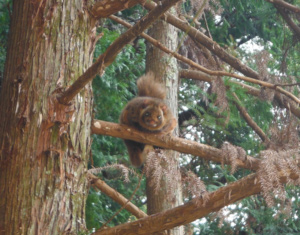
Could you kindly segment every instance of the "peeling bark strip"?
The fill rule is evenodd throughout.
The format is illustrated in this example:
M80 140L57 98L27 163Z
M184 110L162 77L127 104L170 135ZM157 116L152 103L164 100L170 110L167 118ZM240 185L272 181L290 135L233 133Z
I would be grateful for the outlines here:
M115 58L122 48L133 40L146 29L158 18L162 15L171 7L181 0L166 0L161 4L160 4L151 11L136 24L130 29L124 33L112 43L102 55L100 55L96 62L81 75L63 94L58 97L58 101L62 104L67 105L75 96L75 95L79 93L81 89L95 77L99 72L101 75L105 68L113 62Z
M159 213L147 217L133 222L124 224L94 233L97 235L119 235L152 234L152 233L170 229L180 225L184 225L203 217L212 212L220 210L224 206L234 203L244 198L260 193L261 189L257 179L257 174L252 174L242 179L221 188L216 191L209 194L206 199L200 198L199 197L192 200L184 205Z
M161 147L168 149L172 149L180 152L194 155L202 158L208 160L220 163L231 164L229 160L223 158L221 150L210 146L193 141L188 140L172 136L162 136L154 134L144 133L127 126L103 121L99 120L94 120L92 127L92 133L96 134L107 135L120 138L134 140L139 142ZM260 160L249 156L247 158L242 160L237 158L237 166L241 168L249 169L253 170L257 170L259 166Z

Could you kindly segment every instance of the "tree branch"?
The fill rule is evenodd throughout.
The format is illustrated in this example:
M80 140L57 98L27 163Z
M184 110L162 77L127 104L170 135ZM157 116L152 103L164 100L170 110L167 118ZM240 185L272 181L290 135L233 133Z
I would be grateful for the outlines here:
M184 205L159 213L147 217L133 222L124 224L94 233L97 235L115 235L140 234L138 235L147 234L152 234L152 233L170 229L180 225L184 225L203 217L212 212L219 210L225 206L236 202L244 198L260 193L261 190L257 178L256 174L252 174L242 179L221 188L209 194L204 198L200 197L194 199Z
M221 71L216 71L210 70L204 67L185 57L176 52L174 52L165 47L159 42L145 33L143 33L140 35L152 44L166 53L171 55L178 59L179 60L186 63L195 68L207 74L214 76L225 76L232 77L245 81L256 84L279 91L295 101L300 104L300 100L295 96L289 92L283 89L277 85L262 81L248 77L242 76L235 74L227 72ZM109 18L123 25L128 28L132 27L130 24L123 20L113 15L109 17Z
M126 205L125 206L124 208L138 218L143 218L149 216L141 210L132 203L127 201L129 200L126 198L121 194L109 186L103 181L94 175L88 172L87 175L92 184L99 189L113 200L122 206Z
M197 80L199 80L211 83L212 82L214 78L211 76L199 71L191 70L181 70L180 73L180 77L185 78ZM286 109L291 111L296 117L300 118L300 108L293 102L287 101L289 100L283 98L281 94L277 92L275 92L275 99L278 104L282 107L285 107ZM229 81L230 83L238 85L247 90L247 93L255 96L259 97L260 93L260 90L256 88L246 84L235 81Z
M166 0L151 11L136 24L130 29L124 33L113 42L102 55L100 55L94 64L89 68L64 92L57 98L59 103L67 105L80 91L83 87L95 77L98 73L102 73L106 67L112 63L117 55L121 50L122 48L133 40L153 23L157 19L167 11L171 7L175 4L181 0Z
M258 73L242 63L236 58L228 53L218 44L211 39L195 28L191 26L186 22L176 17L169 13L166 13L163 19L169 23L187 33L193 40L197 41L203 45L208 49L215 54L221 59L230 65L238 71L249 77L245 77L225 72L215 71L210 72L209 70L202 71L211 75L220 76L225 76L234 77L248 82L257 83L254 81L258 79L257 84L273 89L280 92L284 94L293 100L300 105L300 100L295 96L282 88L270 83L266 83L261 80L263 80ZM153 9L156 5L155 3L146 1L144 5L147 9Z
M204 34L198 30L187 23L187 22L180 19L169 13L166 13L164 18L163 19L167 22L178 28L189 35L192 39L199 42L200 43L220 58L238 71L249 77L256 78L254 79L262 80L257 72L253 70L249 67L240 62L238 59L226 52L226 50L219 46L219 44L215 42ZM147 2L143 5L146 9L150 10L154 8L156 4L155 3L146 1Z
M130 8L139 3L137 0L117 0L119 1L111 0L107 0L105 1L99 1L94 4L91 10L91 14L97 19L101 18L105 18L119 11Z
M248 113L246 109L239 104L240 102L240 101L237 95L233 92L232 93L235 99L234 102L236 106L240 113L248 124L258 135L262 140L263 142L268 143L270 142L269 138L267 136L263 131L254 121Z
M300 8L297 7L291 4L281 0L266 0L266 1L278 6L286 9L295 13L300 13Z
M222 157L222 150L207 145L173 136L167 135L152 134L141 132L131 127L125 125L121 125L114 123L107 122L99 120L94 120L92 127L92 133L96 134L105 135L126 139L132 140L143 143L161 147L167 149L172 149L182 153L192 154L192 155L201 157L201 158L219 163L231 164L230 160ZM236 159L236 164L238 167L253 170L257 170L259 166L260 160L252 157L248 156L244 159Z
M274 4L274 6L285 21L288 25L289 27L294 33L298 39L299 41L300 39L300 29L297 24L295 24L289 16L285 11L286 10L284 10L276 4Z

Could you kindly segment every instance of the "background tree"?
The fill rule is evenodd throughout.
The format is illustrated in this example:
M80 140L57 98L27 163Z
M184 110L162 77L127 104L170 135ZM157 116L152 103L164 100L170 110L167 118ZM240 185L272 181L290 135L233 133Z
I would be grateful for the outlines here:
M154 156L148 156L147 162L145 165L146 178L147 182L146 186L147 200L147 213L150 215L170 209L182 204L182 191L180 170L179 163L179 153L174 151L168 151L164 150ZM174 58L155 47L151 43L147 43L146 71L154 72L156 79L160 80L167 90L167 103L170 108L177 118L178 108L178 81L179 72L177 60ZM158 20L148 31L148 34L171 50L176 52L178 43L177 29L173 26L168 24L162 20ZM181 226L168 232L168 234L183 234L183 227ZM174 8L169 11L176 15L176 11ZM178 135L178 129L175 129L175 134ZM158 163L160 167L156 167ZM160 154L164 156L162 158Z

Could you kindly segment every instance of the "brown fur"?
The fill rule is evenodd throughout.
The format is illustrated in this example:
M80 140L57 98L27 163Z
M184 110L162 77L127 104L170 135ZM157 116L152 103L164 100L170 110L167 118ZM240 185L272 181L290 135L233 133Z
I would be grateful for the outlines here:
M166 95L165 90L160 83L155 82L153 74L148 74L143 76L137 81L138 91L138 96L130 101L123 110L120 117L120 123L133 127L141 131L149 133L157 133L166 134L170 133L175 129L177 122L169 108L163 99L164 99ZM145 144L144 144L129 140L123 140L127 147L131 162L135 166L139 166L143 164L145 160L146 154L143 154Z

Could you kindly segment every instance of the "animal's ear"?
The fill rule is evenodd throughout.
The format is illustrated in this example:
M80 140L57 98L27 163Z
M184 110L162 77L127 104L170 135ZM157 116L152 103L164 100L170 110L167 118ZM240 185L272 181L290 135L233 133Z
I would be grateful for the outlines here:
M151 100L146 99L144 100L143 101L141 106L143 110L144 109L149 105L150 101Z
M167 111L168 107L167 105L163 104L162 105L161 103L160 108L164 113Z

